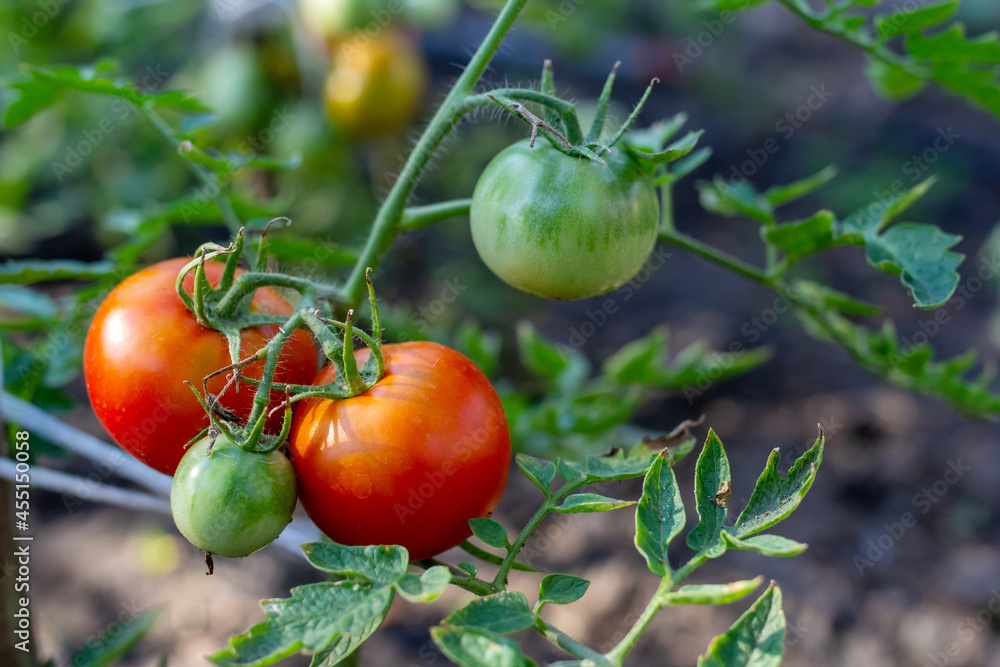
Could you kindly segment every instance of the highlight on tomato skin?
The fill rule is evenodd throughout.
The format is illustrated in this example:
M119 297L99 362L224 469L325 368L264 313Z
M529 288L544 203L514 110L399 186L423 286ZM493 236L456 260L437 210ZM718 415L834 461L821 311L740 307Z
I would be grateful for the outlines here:
M331 540L347 545L398 544L407 548L412 560L427 558L450 549L470 536L469 519L489 516L497 506L506 486L511 462L510 433L500 400L486 376L467 358L450 348L428 341L383 345L386 367L384 377L366 393L346 400L309 399L297 407L289 443L290 457L298 478L300 503L314 522ZM336 370L330 365L315 378L313 384L329 383ZM356 352L359 365L369 357L368 349Z
M232 363L224 335L199 324L174 290L177 275L190 258L181 257L157 263L130 276L109 293L96 312L84 344L83 368L87 391L97 417L116 443L145 464L171 476L185 452L184 446L210 423L207 414L184 381L201 388L203 377ZM307 331L294 331L281 353L274 381L306 385L315 373L317 358L315 346ZM252 296L251 311L290 316L293 308L274 290L262 287ZM232 387L222 395L221 405L244 419L251 412L254 390L248 384L238 388ZM276 324L243 329L240 353L243 358L263 347L278 331ZM217 261L205 263L208 282L217 285L225 266ZM227 382L223 374L208 381L209 392L219 394ZM278 411L267 421L267 432L279 433L282 416ZM261 361L248 366L243 374L259 379L265 362ZM188 274L183 285L191 293L194 275ZM271 408L278 405L282 396L272 393Z

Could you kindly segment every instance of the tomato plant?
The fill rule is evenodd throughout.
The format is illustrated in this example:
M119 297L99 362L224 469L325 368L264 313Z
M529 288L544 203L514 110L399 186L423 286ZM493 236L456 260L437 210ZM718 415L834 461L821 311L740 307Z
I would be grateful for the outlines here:
M415 49L404 34L387 28L370 38L364 35L337 43L332 54L333 66L324 84L324 99L327 114L335 130L354 137L374 137L392 134L404 128L411 122L421 103L426 85L427 73L422 54Z
M127 278L106 297L95 314L84 344L84 378L95 413L114 440L132 455L158 471L172 475L184 452L185 445L208 425L208 417L185 382L190 382L200 389L204 377L231 363L225 336L199 324L175 291L176 277L189 258L178 258L158 263ZM305 383L314 375L318 360L312 339L306 332L294 332L282 352L276 377L280 382ZM255 292L249 309L262 314L289 315L293 308L270 287ZM267 325L243 330L240 351L242 357L262 348L276 334L278 326ZM254 395L252 391L232 387L221 396L222 406L244 419L248 416ZM210 281L218 283L224 268L220 262L207 262L205 269ZM209 391L219 393L227 383L226 375L218 375L208 382ZM262 360L247 367L247 376L259 378L265 364ZM268 429L276 433L280 425L280 414L268 421ZM192 292L194 277L191 273L184 279L185 291ZM277 405L279 396L273 395L272 407Z
M470 360L454 350L435 343L411 342L384 346L385 372L381 380L364 394L344 400L311 399L297 408L289 443L291 459L299 480L300 501L312 520L331 539L348 545L397 544L406 547L414 561L432 556L455 546L470 535L469 519L491 515L507 484L511 453L508 426L500 401L486 377ZM327 367L316 377L315 384L332 382L335 368ZM356 353L360 364L368 358L367 349Z
M505 149L491 161L476 184L470 210L471 235L481 259L499 277L511 286L539 296L556 299L579 299L606 293L629 281L645 262L656 242L659 222L658 197L651 174L627 148L605 156L607 168L586 158L567 155L545 141L533 148L524 140Z
M296 482L294 472L286 456L277 449L267 453L246 451L223 434L203 438L194 443L183 456L174 475L170 495L170 507L178 530L193 544L206 553L234 558L247 556L271 543L290 522L296 503Z

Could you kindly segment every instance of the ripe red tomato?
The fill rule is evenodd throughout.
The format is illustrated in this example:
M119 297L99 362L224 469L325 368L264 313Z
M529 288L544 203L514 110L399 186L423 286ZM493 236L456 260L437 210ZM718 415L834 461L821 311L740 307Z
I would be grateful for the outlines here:
M84 346L84 374L89 398L101 423L120 446L154 469L172 475L184 453L184 445L209 423L208 417L184 381L190 381L201 391L203 377L231 363L225 336L199 324L175 292L175 279L189 258L178 258L155 264L127 278L108 295L95 314ZM314 374L318 360L312 338L304 331L294 332L281 352L275 382L306 384ZM222 405L245 419L250 413L255 388L245 384L228 388L222 399ZM259 313L289 315L292 307L274 291L266 288L256 291L250 308ZM264 326L242 331L241 358L261 349L277 332L278 326ZM225 266L217 261L205 264L209 281L216 286ZM219 393L228 380L223 374L209 381L209 391ZM260 360L243 371L249 377L259 378L265 363ZM280 430L281 414L276 414L267 425L271 432ZM185 289L190 293L193 288L193 271L185 278ZM272 396L272 407L280 402L280 395Z
M310 399L297 408L290 439L290 455L298 480L300 502L318 527L334 541L350 545L397 544L406 547L413 561L431 557L456 545L471 535L468 519L488 516L498 504L508 480L511 452L508 425L499 398L484 374L466 356L441 345L425 341L383 346L386 365L384 377L365 394L345 400ZM329 366L316 377L314 384L327 384L335 378L335 367ZM368 349L356 353L359 365L369 357Z

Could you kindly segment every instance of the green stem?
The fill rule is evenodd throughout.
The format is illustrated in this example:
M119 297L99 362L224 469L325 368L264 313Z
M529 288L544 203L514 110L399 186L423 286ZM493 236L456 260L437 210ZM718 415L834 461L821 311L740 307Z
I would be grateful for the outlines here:
M707 555L703 553L696 555L677 571L668 574L664 577L639 618L623 639L610 651L604 655L613 665L621 665L626 656L634 647L639 638L659 611L664 605L664 598L665 594L672 592L683 580L708 559Z
M412 564L425 570L435 566L443 566L447 567L451 575L451 583L470 592L480 596L488 595L499 592L490 583L473 576L468 572L462 570L454 566L443 562L434 558L430 558L419 561L412 562Z
M549 623L540 616L536 615L534 629L541 634L548 640L571 655L582 660L590 660L599 665L608 665L609 661L605 656L582 644Z
M552 508L552 501L548 498L543 505L537 510L528 522L508 551L507 555L499 567L497 574L492 583L494 587L502 589L506 587L507 578L518 554L531 534L548 514Z
M283 274L267 273L243 273L235 279L233 285L216 306L215 310L222 318L234 317L241 301L263 287L280 287L292 289L299 292L305 300L318 292L323 288L306 279Z
M813 29L825 33L849 43L865 52L873 58L887 64L901 68L909 74L925 80L930 78L924 68L895 53L883 44L865 39L856 32L849 30L844 30L827 22L826 15L813 13L794 0L777 0L785 7Z
M303 310L309 306L304 303L289 318L286 324L278 330L278 334L268 342L265 367L255 393L252 411L246 423L250 425L256 424L256 420L264 418L264 414L270 402L273 377L284 345L287 340L303 322L302 316Z
M365 245L338 299L348 307L358 307L366 289L365 273L368 267L376 269L380 259L399 232L406 201L412 192L423 170L440 144L467 109L465 98L470 95L527 0L507 0L496 21L423 133L403 167L400 174L378 212Z
M404 210L399 226L400 231L409 231L418 230L448 219L469 215L471 199L461 199L415 207L409 207Z
M183 159L184 162L196 177L204 186L217 188L218 192L215 196L208 197L219 209L223 220L232 237L236 237L243 225L232 206L225 188L219 181L215 173L192 160L187 158L182 140L178 138L171 127L151 108L139 104L137 108L142 116L155 128ZM247 244L243 249L243 255L252 267L256 261L251 247Z
M660 196L661 218L660 229L666 233L675 233L675 228L673 206L673 194L672 190L673 184L671 181L663 182L660 188Z
M738 258L731 256L680 232L666 229L662 229L659 233L659 240L674 245L719 265L762 285L769 287L773 287L772 279L762 270Z

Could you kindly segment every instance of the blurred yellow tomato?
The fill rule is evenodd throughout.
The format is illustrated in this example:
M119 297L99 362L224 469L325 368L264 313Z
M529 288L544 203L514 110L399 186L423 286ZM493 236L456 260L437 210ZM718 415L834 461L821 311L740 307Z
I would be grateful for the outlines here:
M422 53L402 34L387 28L381 30L373 37L359 30L354 36L339 43L333 52L333 67L326 80L324 91L326 111L335 130L354 137L372 137L388 135L406 127L412 120L420 105L427 82L427 67Z

